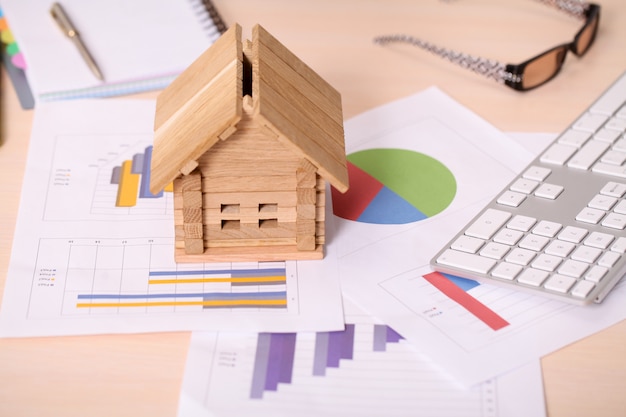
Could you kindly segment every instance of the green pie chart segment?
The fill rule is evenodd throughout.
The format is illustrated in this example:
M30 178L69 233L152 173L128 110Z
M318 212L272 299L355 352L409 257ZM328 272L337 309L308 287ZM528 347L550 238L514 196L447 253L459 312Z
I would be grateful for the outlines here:
M422 153L403 149L377 148L355 152L347 156L350 187L346 193L342 194L332 188L333 213L338 217L359 222L378 224L403 224L415 222L434 216L447 208L453 200L456 193L456 181L451 171L439 161Z

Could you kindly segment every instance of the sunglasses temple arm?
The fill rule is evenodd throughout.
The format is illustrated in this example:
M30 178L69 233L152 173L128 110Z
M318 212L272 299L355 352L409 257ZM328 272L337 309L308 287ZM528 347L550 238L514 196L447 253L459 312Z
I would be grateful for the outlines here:
M433 44L408 35L388 35L374 38L374 42L381 45L393 43L406 43L428 51L453 63L501 83L503 83L515 76L506 70L506 65L496 61L457 52L445 48L439 47Z
M580 19L585 19L585 14L589 6L589 3L579 0L535 0L546 5L553 7L574 17Z

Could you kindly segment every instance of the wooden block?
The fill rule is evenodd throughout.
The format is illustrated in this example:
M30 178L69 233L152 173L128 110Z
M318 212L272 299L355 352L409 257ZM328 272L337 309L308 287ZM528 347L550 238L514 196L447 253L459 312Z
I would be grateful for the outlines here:
M313 188L298 188L296 192L298 205L315 205L317 198L316 199L317 191Z
M185 253L190 254L202 254L204 251L204 240L201 238L186 238L184 242L185 248Z
M300 165L296 171L296 175L297 185L298 188L312 188L316 186L317 168L310 162L304 158L300 160Z
M177 180L179 184L179 191L202 191L202 180L200 172L196 172L192 172L191 174L182 176Z
M296 241L297 239L297 249L303 251L308 251L315 250L316 246L316 240L314 235L298 235Z
M199 255L192 255L186 254L183 247L176 247L175 254L175 258L176 262L222 262L273 261L298 260L317 260L322 259L324 255L322 246L318 245L313 251L299 251L294 243L293 245L283 245L267 247L261 246L231 247L224 247L206 248L203 254Z
M314 219L298 219L296 223L296 236L305 236L307 235L314 236L316 228L316 223Z
M298 221L302 219L307 220L316 219L317 209L315 205L311 204L298 204L296 208Z
M198 162L195 160L190 160L186 162L185 162L183 166L179 170L181 174L186 176L191 174L198 166Z
M200 191L183 191L183 208L201 208L203 200L203 193Z
M185 224L190 223L202 223L203 219L203 211L201 207L188 207L182 209L183 217L183 221Z
M186 223L183 225L185 240L190 239L203 239L203 223Z
M258 204L266 203L267 204L272 203L276 204L280 207L295 207L297 203L295 192L284 191L272 192L218 192L220 193L206 191L203 195L203 207L210 208L220 208L222 204L238 204L241 206L254 207L258 207Z
M228 126L223 132L218 135L219 139L221 140L225 140L227 139L238 130L237 129L235 126Z
M256 193L263 193L272 194L276 192L287 191L295 192L296 186L295 176L286 176L278 175L262 177L254 176L243 176L221 177L207 177L203 184L203 193L243 193L247 194Z
M175 240L180 241L184 240L185 236L184 226L182 224L180 225L176 225L174 229L175 233Z
M234 240L230 239L224 240L212 240L207 243L207 247L212 248L247 248L254 247L265 248L266 251L270 251L272 247L277 246L296 245L296 239L291 237L287 237L285 238L277 238L269 239L271 238L255 239L240 239Z

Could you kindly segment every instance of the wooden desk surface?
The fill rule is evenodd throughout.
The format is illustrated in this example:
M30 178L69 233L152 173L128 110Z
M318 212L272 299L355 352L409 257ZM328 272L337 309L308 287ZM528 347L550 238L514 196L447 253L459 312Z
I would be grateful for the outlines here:
M626 68L626 4L621 0L602 1L602 16L596 43L582 59L569 54L560 75L545 86L527 93L519 93L410 46L381 47L372 43L373 36L394 33L407 33L463 52L512 63L518 63L573 37L580 26L578 22L536 2L521 0L503 2L484 0L441 1L435 0L318 0L314 2L279 0L214 0L226 23L241 23L247 38L254 23L260 23L341 92L346 119L371 108L435 85L503 131L557 132L563 129ZM175 416L189 333L164 334L96 336L0 340L0 416ZM549 416L623 416L626 410L626 320L614 326L544 357L542 361L547 408ZM0 168L0 288L4 287L20 193L33 112L22 111L4 70L1 77Z

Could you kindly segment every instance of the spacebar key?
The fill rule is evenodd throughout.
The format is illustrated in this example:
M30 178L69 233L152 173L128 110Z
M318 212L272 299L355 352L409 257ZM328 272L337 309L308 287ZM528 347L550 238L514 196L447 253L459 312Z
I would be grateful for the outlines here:
M485 274L495 265L496 261L492 259L473 254L458 251L450 249L447 249L438 257L436 263L452 267L459 268L478 273Z

